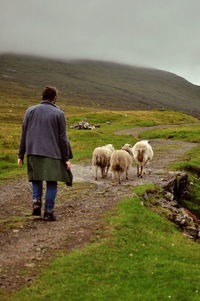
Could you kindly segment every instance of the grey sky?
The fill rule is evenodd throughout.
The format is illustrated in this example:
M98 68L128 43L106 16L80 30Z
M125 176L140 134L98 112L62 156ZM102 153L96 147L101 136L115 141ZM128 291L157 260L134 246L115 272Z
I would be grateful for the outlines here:
M56 0L0 0L0 53L7 52L25 53L65 59L72 58L85 58L106 60L161 69L175 73L200 86L200 41L199 37L200 29L200 0Z

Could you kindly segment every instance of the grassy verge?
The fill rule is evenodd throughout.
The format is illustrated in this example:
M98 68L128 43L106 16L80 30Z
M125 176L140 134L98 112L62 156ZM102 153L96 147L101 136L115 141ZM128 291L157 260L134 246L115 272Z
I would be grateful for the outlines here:
M117 206L117 211L115 215L107 219L107 226L109 229L105 238L97 242L87 246L81 250L74 251L67 255L56 259L34 284L31 287L23 289L14 296L8 299L11 301L36 300L52 300L56 301L61 300L126 300L143 301L166 300L197 301L200 297L199 285L200 277L200 246L186 238L180 233L176 226L155 213L150 211L141 205L142 197L142 193L150 186L146 185L137 187L137 195L123 201Z
M200 183L199 179L200 175L200 146L197 146L190 151L186 153L184 157L184 161L178 162L172 165L173 168L186 171L189 174L192 185L189 189L190 194L190 198L186 200L182 200L182 205L187 208L194 213L200 218Z

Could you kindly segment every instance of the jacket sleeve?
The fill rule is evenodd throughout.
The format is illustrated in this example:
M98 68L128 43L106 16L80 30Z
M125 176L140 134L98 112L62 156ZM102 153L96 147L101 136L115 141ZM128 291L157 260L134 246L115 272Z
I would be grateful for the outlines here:
M73 156L70 145L69 140L66 133L66 123L64 115L63 111L59 119L59 136L60 148L62 156L64 161L68 161L69 159L73 158Z
M18 158L22 160L22 161L24 160L24 156L26 151L26 135L28 123L28 120L29 116L28 118L29 115L27 111L26 113L23 120L22 127L22 132L20 142L18 156Z

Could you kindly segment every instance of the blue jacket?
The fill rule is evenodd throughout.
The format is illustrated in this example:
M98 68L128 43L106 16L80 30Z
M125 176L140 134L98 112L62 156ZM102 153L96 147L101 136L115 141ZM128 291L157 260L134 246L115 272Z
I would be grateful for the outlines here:
M58 159L62 159L66 161L73 157L71 150L70 145L68 138L66 134L66 123L64 115L64 112L51 102L47 101L42 101L40 104L30 107L26 111L22 126L22 132L19 149L18 158L23 160L25 153L28 155L38 155L46 157Z

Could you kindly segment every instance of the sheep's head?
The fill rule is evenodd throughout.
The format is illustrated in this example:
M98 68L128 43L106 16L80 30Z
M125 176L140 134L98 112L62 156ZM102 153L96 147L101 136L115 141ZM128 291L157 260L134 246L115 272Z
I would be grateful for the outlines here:
M132 157L133 155L132 150L132 146L129 144L125 144L121 149L127 151Z
M108 144L104 146L107 147L109 149L113 152L114 150L114 148L112 144Z
M130 144L125 144L122 148L122 150L124 146L125 147L132 148L132 145Z

